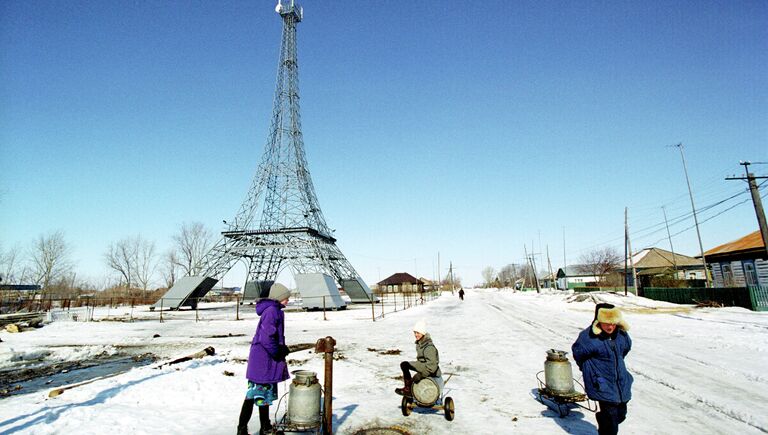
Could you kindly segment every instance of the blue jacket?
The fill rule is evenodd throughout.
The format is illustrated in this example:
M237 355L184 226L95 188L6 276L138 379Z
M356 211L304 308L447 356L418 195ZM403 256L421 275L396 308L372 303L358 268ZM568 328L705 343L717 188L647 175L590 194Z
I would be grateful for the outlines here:
M269 299L262 299L257 302L256 311L260 318L257 329L252 341L248 360L246 378L255 383L262 384L278 383L290 377L287 368L287 364L284 358L279 359L279 346L285 344L284 331L284 319L283 306L277 301Z
M628 333L618 327L612 336L602 333L598 335L594 334L592 325L581 332L572 347L572 354L583 374L584 386L588 397L593 400L617 403L628 402L631 398L631 389L633 378L626 368L624 358L631 349L632 343Z

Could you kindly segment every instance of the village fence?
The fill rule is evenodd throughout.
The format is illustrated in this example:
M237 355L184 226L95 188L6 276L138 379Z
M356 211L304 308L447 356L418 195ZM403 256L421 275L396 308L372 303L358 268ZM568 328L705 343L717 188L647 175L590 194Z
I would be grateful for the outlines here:
M648 287L643 289L643 294L646 298L680 304L696 304L708 302L714 302L726 306L733 306L746 308L751 310L755 310L752 293L761 291L757 287L753 292L750 288L744 287L721 287L673 288ZM767 289L763 286L762 291L766 292Z
M239 295L220 297L213 297L209 295L203 298L187 298L183 300L176 298L162 298L158 299L142 297L130 298L98 298L94 297L82 298L45 298L15 299L11 300L0 298L0 313L32 313L45 314L46 321L157 321L161 322L181 320L191 321L220 320L228 319L241 320L241 309L247 309L241 301ZM375 299L371 298L370 309L370 320L383 319L386 315L424 304L438 297L440 292L420 292L374 293ZM331 300L323 297L322 311L324 320L328 320L328 313L336 311ZM300 304L288 307L289 310L303 310ZM357 309L365 308L366 304L349 304Z

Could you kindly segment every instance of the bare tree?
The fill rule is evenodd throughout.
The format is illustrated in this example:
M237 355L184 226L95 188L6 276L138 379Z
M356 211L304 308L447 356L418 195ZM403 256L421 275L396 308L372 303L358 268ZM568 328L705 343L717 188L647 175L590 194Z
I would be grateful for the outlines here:
M78 293L75 287L77 276L76 272L70 270L67 274L62 274L54 281L49 284L49 289L47 292L52 298L70 298L75 297Z
M125 283L126 289L130 291L132 280L135 274L134 269L138 256L138 251L134 241L130 238L126 238L110 244L104 255L105 261L108 267L117 272L120 277L120 284Z
M525 265L517 264L509 264L503 267L502 267L498 274L498 278L501 285L505 287L513 287L516 281L521 277L521 273L525 271Z
M452 276L449 272L441 281L440 286L441 286L441 290L446 289L451 289L451 285L453 285L453 288L462 288L462 281L461 283L462 278L454 273Z
M146 291L154 276L157 266L155 251L155 243L151 241L143 239L140 234L138 236L126 238L114 243L110 244L104 255L105 263L120 276L120 284L124 283L128 292L135 285Z
M177 264L186 275L194 276L201 272L202 264L205 255L212 246L213 235L211 231L205 227L202 223L196 222L190 224L184 223L181 228L178 234L173 236L176 248Z
M484 280L484 285L487 287L491 287L496 279L496 273L494 268L490 266L489 266L482 269L481 274Z
M622 256L617 252L615 248L610 247L606 247L601 249L596 249L582 255L579 261L582 263L577 267L580 273L587 273L594 276L598 279L598 283L602 283L606 278L619 264L622 260Z
M73 266L70 257L70 248L65 239L62 231L57 231L48 234L39 236L33 244L30 254L30 258L33 270L34 278L35 282L40 285L45 289L51 284L68 275Z
M516 271L518 275L516 281L523 278L523 282L521 283L521 287L526 287L526 283L531 289L535 286L535 282L533 270L530 264L523 264L519 265Z
M165 287L170 288L173 286L177 278L178 272L178 265L179 261L175 250L170 249L162 256L161 263L161 273Z
M136 258L137 262L134 268L135 274L135 282L140 286L143 291L147 291L147 290L153 279L157 266L155 250L155 242L143 239L138 235L135 240L137 256Z
M16 268L20 265L18 263L20 258L21 248L17 245L4 251L0 245L0 281L6 284L11 284L15 283L20 284L21 277L17 276Z

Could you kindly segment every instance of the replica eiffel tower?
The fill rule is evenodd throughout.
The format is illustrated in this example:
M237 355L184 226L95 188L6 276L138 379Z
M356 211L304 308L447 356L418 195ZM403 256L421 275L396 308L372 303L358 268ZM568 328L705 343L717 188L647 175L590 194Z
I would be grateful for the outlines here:
M248 269L244 300L253 299L264 296L283 268L290 267L292 274L321 273L331 277L343 288L354 302L369 302L373 296L370 290L337 246L320 208L314 189L306 161L300 118L296 29L303 16L303 9L291 0L289 4L278 3L276 10L283 20L281 48L270 131L267 144L258 169L246 198L234 220L222 234L222 238L206 255L199 275L181 278L155 305L174 309L184 305L196 306L196 301L207 293L220 278L238 261L245 260Z

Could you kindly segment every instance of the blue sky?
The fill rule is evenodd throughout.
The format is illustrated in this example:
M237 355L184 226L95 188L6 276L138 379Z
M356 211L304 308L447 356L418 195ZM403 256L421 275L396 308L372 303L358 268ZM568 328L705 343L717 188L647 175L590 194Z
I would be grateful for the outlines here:
M443 275L450 260L466 284L479 283L481 268L523 261L523 244L544 256L548 247L554 268L596 247L613 246L623 251L624 207L628 207L634 249L655 245L668 249L661 206L672 221L691 212L679 151L668 146L683 142L697 209L745 191L746 183L723 178L744 172L739 160L768 161L768 2L558 2L554 1L328 2L304 1L305 18L298 30L302 124L309 167L323 212L346 256L369 284L401 271L433 278L439 251ZM79 275L97 282L109 273L101 257L110 243L139 233L164 250L182 223L200 221L217 233L235 215L254 176L268 133L282 23L271 2L124 1L0 1L0 244L28 246L36 236L61 229L71 246ZM699 214L703 244L706 250L758 229L753 207L745 193ZM699 251L694 229L673 236L675 251L692 256ZM691 217L671 225L673 234L693 225ZM753 165L753 172L768 176L768 165ZM241 285L234 275L226 285Z

